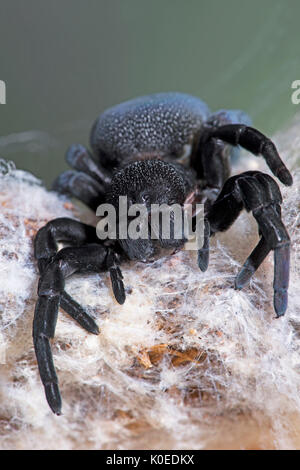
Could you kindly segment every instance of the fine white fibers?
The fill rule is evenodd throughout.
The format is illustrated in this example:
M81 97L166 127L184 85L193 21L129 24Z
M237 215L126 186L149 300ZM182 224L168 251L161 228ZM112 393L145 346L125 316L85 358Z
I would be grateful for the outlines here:
M67 281L66 290L95 318L100 329L100 336L89 334L60 310L52 348L63 400L63 416L54 416L47 404L39 377L32 343L31 332L38 277L33 251L32 239L37 230L49 220L58 217L86 218L66 200L47 190L32 176L8 166L0 181L0 257L1 284L0 289L0 440L2 449L113 449L284 448L300 448L300 389L299 212L300 198L299 191L300 119L299 115L289 128L274 138L281 155L293 173L294 185L288 189L280 185L283 196L282 215L292 240L291 270L288 311L284 317L276 320L273 308L273 255L269 256L247 287L240 291L233 290L235 276L258 240L257 227L252 215L243 213L230 230L212 240L209 269L203 274L198 270L195 252L183 251L150 264L130 263L122 268L127 294L126 303L121 306L113 300L108 274L75 275ZM262 159L253 159L244 153L238 171L249 170L253 160L264 173L268 171Z

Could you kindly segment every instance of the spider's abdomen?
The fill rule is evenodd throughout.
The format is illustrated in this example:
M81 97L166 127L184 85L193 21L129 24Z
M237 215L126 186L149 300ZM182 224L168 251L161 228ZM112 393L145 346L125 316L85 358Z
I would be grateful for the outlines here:
M119 166L131 159L141 159L154 156L166 160L175 160L185 155L189 150L195 137L201 129L203 122L207 120L210 113L209 109L205 103L199 99L190 95L179 93L160 93L134 99L120 104L109 109L99 116L92 129L91 136L91 146L96 156L100 157L102 165Z

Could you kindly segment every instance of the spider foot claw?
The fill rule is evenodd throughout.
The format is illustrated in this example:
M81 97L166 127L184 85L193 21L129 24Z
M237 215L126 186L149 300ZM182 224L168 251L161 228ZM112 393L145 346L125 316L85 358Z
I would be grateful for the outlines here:
M49 383L44 385L47 401L50 407L54 414L58 415L62 414L61 410L62 406L62 402L58 384L54 382Z
M244 265L238 274L235 279L235 288L236 290L240 290L246 285L247 285L250 279L254 273L255 271L255 269Z
M113 292L116 299L118 303L122 305L125 302L126 298L125 290L123 281L123 277L121 271L119 267L115 267L110 269L110 274L112 285Z
M60 307L64 310L81 326L86 330L91 333L97 335L100 333L98 326L93 318L68 294L64 291L61 296Z
M198 250L198 265L201 271L204 272L207 270L209 262L209 250L207 249L200 249L202 250Z
M281 182L287 186L292 186L293 184L293 178L291 174L288 169L284 166L285 167L280 168L277 173L277 176Z
M80 317L78 316L76 320L84 329L90 333L97 335L101 334L98 326L92 317L90 317L85 311L85 315Z
M201 271L204 272L207 270L209 262L209 238L211 233L210 229L210 225L207 219L205 219L204 222L204 239L202 248L198 250L198 265Z
M288 301L288 296L287 289L281 289L274 292L274 307L277 317L278 318L284 315L287 309Z

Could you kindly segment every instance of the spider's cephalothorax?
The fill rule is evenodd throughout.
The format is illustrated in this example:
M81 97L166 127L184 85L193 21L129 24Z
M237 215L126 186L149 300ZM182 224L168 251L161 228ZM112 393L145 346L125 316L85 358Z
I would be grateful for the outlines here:
M109 109L99 116L91 131L91 153L81 145L72 145L65 156L72 169L60 175L54 183L54 190L76 197L94 210L102 203L111 203L117 210L120 196L127 196L128 209L132 204L143 204L148 210L152 204L178 204L181 208L186 201L198 201L205 204L205 226L203 247L198 250L198 265L203 272L208 266L209 238L217 232L227 230L243 209L251 211L258 224L260 240L244 264L235 281L235 286L238 290L244 287L271 250L274 250L274 308L277 316L283 315L287 307L287 294L289 275L290 239L281 218L280 206L282 199L278 185L272 177L259 171L249 171L230 177L230 159L235 158L238 145L257 155L262 155L272 172L285 185L292 185L292 177L279 156L275 146L269 139L257 130L249 126L249 118L243 112L222 110L211 114L208 108L200 99L180 93L162 93L135 99ZM172 251L179 249L185 241L184 235L175 239L171 229L169 238L125 239L102 241L97 237L95 228L69 218L61 218L51 221L38 232L35 241L35 256L38 262L40 278L33 328L33 338L40 373L49 405L54 413L61 414L61 399L49 341L53 338L59 306L63 309L88 331L98 335L99 331L93 319L64 290L65 279L76 272L96 272L109 271L116 300L121 304L125 301L125 292L120 265L123 260L134 259L146 261L162 255L166 248ZM58 251L57 243L61 241L71 245Z
M148 159L130 163L115 173L112 178L110 188L107 194L106 201L114 206L120 214L119 200L120 196L126 196L127 200L127 212L135 205L143 205L147 211L147 236L132 239L129 232L127 237L123 239L118 236L118 241L123 251L130 260L150 261L182 247L185 241L183 229L176 239L174 229L174 221L171 214L169 221L170 227L170 233L166 236L158 230L156 239L151 232L151 209L156 206L163 207L163 205L170 207L174 205L182 208L187 197L194 189L196 182L196 175L194 171L190 169L182 171L182 167L175 163L170 163L157 159ZM183 219L183 211L181 210L180 218Z

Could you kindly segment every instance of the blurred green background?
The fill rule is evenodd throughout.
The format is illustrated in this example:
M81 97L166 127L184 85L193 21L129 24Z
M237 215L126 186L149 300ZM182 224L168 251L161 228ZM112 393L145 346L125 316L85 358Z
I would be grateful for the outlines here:
M107 107L139 95L162 91L180 91L196 95L205 100L213 110L221 108L241 108L249 113L260 130L270 135L284 124L300 107L291 103L291 83L300 77L300 4L299 0L110 0L0 0L0 78L7 83L7 105L0 105L0 156L14 160L20 168L28 169L45 180L48 185L58 173L67 167L64 161L64 153L69 144L76 142L87 144L91 125L98 114Z

